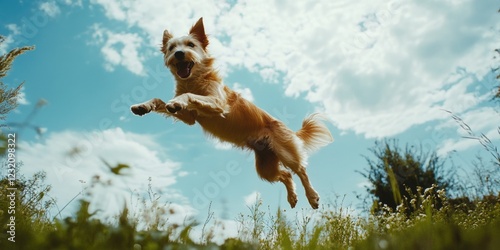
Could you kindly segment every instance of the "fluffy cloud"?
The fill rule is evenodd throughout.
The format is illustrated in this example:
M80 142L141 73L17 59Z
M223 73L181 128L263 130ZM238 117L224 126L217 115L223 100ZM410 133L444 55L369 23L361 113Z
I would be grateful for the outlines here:
M480 78L487 74L489 60L495 44L490 26L494 23L495 13L488 14L488 5L465 0L461 3L427 4L403 1L358 3L346 5L340 2L322 1L315 4L300 2L288 3L284 6L270 5L262 11L256 11L265 3L255 1L251 2L239 2L227 13L220 17L219 24L232 40L227 45L231 51L239 51L233 54L243 66L258 72L263 69L272 69L282 74L287 94L293 96L305 93L308 100L320 104L340 129L353 131L369 137L378 137L396 135L415 125L442 118L443 114L440 109L455 109L446 102L450 95L459 103L467 103L472 94L467 90L474 82L450 82L445 80L460 67ZM484 21L479 25L478 19Z
M26 105L30 104L26 97L25 89L24 86L20 89L18 96L17 97L17 103L20 105Z
M81 8L82 4L82 0L61 0L59 1L67 5L76 6L80 6Z
M102 208L109 215L116 214L124 204L131 204L131 192L143 192L148 189L148 178L151 177L151 187L155 190L162 190L167 199L179 201L178 206L183 206L182 211L191 213L195 210L190 209L186 199L176 190L169 187L175 183L181 164L169 160L151 135L132 134L117 128L101 131L80 132L68 131L48 134L44 139L33 142L20 142L18 157L26 168L21 168L20 173L29 176L38 171L47 171L47 183L51 184L60 208L80 193L92 192L93 203L96 209ZM121 175L113 174L107 164L114 167L118 164L127 164L130 168L121 170ZM92 186L92 179L97 175L100 181ZM71 214L72 211L65 211L64 215Z
M51 17L54 17L61 13L61 11L59 7L56 3L55 1L47 1L49 2L44 2L40 3L39 8L42 11L47 15Z
M254 100L254 98L252 92L250 88L245 87L242 85L238 83L234 83L233 87L232 89L237 92L241 94L241 96L248 100L248 101L253 102Z
M484 94L475 87L489 71L493 50L498 43L495 1L460 1L428 2L395 0L391 1L302 1L288 2L263 0L251 1L238 1L231 4L219 0L189 2L172 5L151 0L138 2L132 1L95 0L91 3L101 6L107 18L124 22L127 27L136 27L143 31L150 42L148 46L158 46L162 30L166 27L176 35L183 35L199 16L203 16L207 32L211 35L211 50L224 73L230 73L232 67L242 67L259 74L268 82L283 82L286 94L290 96L303 96L323 109L339 129L354 132L369 137L380 137L397 135L416 125L446 118L441 109L447 109L459 113L475 107L476 98L482 99ZM475 80L471 81L466 78L472 74Z
M110 19L126 22L127 25L137 27L144 31L150 37L150 45L157 47L162 35L164 29L168 28L170 32L180 35L185 34L199 17L204 17L207 25L207 31L213 31L216 17L228 9L229 5L225 0L204 0L180 1L174 4L167 1L147 0L141 1L127 0L123 1L109 0L90 0L91 3L101 7L105 15Z
M98 25L93 25L93 36L95 44L102 45L101 52L105 61L105 69L113 72L116 66L122 66L133 73L139 75L145 75L145 71L143 65L144 57L140 55L139 49L142 45L143 42L141 37L135 33L127 33L123 32L117 33L113 32Z
M19 34L20 33L19 28L16 24L7 24L5 27L9 30L11 34L8 35L3 37L4 39L0 44L0 55L3 55L7 53L11 48L10 47L12 43L13 45L14 40L13 38L14 36Z
M11 35L9 36L4 37L4 39L0 44L0 55L2 55L6 54L9 50L9 46L13 43L13 39Z

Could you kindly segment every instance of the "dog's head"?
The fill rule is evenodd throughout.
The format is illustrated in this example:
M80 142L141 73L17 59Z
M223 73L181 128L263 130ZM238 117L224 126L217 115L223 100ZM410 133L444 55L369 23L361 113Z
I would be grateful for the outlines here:
M162 51L164 55L165 65L169 68L176 78L187 79L198 73L199 71L204 69L211 61L207 51L208 41L204 28L202 18L200 18L192 28L187 36L175 38L166 30L164 31L161 51Z

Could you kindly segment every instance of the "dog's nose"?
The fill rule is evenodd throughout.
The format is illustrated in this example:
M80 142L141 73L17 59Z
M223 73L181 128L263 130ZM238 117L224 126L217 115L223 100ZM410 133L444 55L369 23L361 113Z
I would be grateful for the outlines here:
M176 51L174 55L176 59L181 60L183 60L185 56L185 53L182 51Z

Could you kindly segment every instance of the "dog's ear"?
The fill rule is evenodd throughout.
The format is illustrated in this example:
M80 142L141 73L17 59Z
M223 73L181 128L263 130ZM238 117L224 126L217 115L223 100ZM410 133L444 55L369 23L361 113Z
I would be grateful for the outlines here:
M208 45L209 44L208 39L205 33L203 22L203 18L200 18L196 23L191 29L189 33L189 34L194 35L197 40L202 44L203 49L207 49L206 48Z
M167 52L167 48L166 47L169 40L173 37L168 31L169 30L164 30L162 42L162 46L161 51L165 54Z

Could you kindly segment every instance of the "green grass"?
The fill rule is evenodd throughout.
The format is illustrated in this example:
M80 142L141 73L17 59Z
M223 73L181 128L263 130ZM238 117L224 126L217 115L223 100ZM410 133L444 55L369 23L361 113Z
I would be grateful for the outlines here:
M46 186L31 182L32 197L26 197L17 204L19 211L24 211L27 216L16 216L16 243L5 240L3 234L0 243L0 249L499 249L500 242L500 195L490 196L467 203L458 203L445 197L445 191L434 188L418 191L407 204L414 207L410 216L406 211L411 208L401 204L395 211L383 205L378 213L361 216L354 213L340 204L325 205L318 210L302 210L293 218L286 217L282 209L272 211L259 202L234 219L239 223L238 238L227 239L220 247L211 241L215 233L208 222L214 217L209 210L201 239L192 239L188 234L197 223L188 220L184 225L171 225L163 222L169 215L165 206L156 202L156 194L149 193L154 199L141 201L142 211L149 211L149 215L132 213L126 208L113 220L101 221L89 212L89 202L80 201L80 208L74 216L55 220L43 215L47 208L43 206L33 206L32 200L38 190L46 190ZM6 204L1 204L2 225L6 225ZM437 196L443 204L439 209L434 208ZM43 181L43 176L38 176L38 182ZM141 228L137 226L140 222L144 224ZM4 227L2 234L7 231Z

